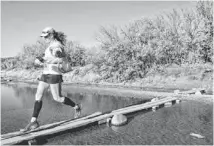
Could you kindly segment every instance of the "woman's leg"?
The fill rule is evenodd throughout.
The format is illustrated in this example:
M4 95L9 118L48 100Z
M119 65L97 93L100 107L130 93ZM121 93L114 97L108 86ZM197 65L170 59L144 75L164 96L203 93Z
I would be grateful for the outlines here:
M34 109L32 117L31 122L35 122L33 121L37 120L39 113L42 107L42 100L45 89L47 89L49 86L49 84L44 82L40 81L38 85L37 90L35 97Z
M47 89L49 86L50 85L44 82L40 81L38 85L36 94L35 96L35 100L33 114L31 120L31 122L23 129L20 130L23 131L28 131L32 129L34 129L38 127L39 127L39 125L37 121L38 116L40 111L42 107L42 100L43 94L46 88Z
M76 113L77 111L79 115L80 113L80 109L79 105L74 102L69 98L67 97L63 97L61 94L61 83L56 83L58 84L50 84L50 87L52 95L55 101L63 103L72 107L76 110Z
M63 97L61 94L61 83L56 83L58 84L50 84L50 87L52 95L55 101L63 103L67 105L69 105L73 107L76 105L73 101L66 97Z

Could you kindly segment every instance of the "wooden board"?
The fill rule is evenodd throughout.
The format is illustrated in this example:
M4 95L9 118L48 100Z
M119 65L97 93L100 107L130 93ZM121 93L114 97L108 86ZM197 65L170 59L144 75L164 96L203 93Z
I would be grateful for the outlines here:
M186 91L182 91L176 90L173 92L176 94L185 94L183 95L188 94L196 94L196 92L200 92L201 94L204 93L205 93L205 89L201 88L197 88L199 89L194 89Z
M5 145L14 144L15 144L19 143L23 141L30 140L37 137L48 135L56 133L70 129L79 128L77 127L85 126L92 123L100 121L104 119L111 118L113 115L118 114L126 114L149 108L163 104L166 102L170 102L175 100L178 98L172 97L168 97L152 102L148 102L143 104L137 105L132 106L116 110L113 111L109 113L99 115L94 117L82 119L80 120L69 122L64 123L63 125L59 125L54 127L42 130L29 133L24 135L20 135L5 139L1 140L1 143Z
M57 126L65 124L69 122L69 123L74 122L78 122L76 121L83 120L89 118L95 117L102 114L101 112L96 112L87 116L75 119L71 119L58 122L53 123L40 126L40 127L30 131L24 132L18 131L6 134L1 135L1 140L11 138L16 136L25 135L29 133L36 132L43 130L49 129Z

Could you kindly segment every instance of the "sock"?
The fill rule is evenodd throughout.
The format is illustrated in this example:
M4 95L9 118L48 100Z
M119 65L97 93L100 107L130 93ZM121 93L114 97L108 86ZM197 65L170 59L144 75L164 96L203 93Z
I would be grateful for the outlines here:
M70 99L66 97L64 97L64 102L63 103L70 106L74 107L76 104Z
M31 122L34 122L38 119L36 117L32 117L31 120Z
M39 114L42 107L42 101L35 101L33 115L31 116L37 118Z

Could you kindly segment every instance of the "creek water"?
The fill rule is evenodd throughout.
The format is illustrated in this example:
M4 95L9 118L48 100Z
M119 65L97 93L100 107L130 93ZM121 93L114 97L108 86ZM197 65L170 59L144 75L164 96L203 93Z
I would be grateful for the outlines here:
M47 137L44 140L40 139L40 144L55 145L81 145L79 144L101 145L164 145L168 144L173 145L213 145L213 103L201 103L197 101L184 101L179 104L175 104L170 107L163 107L155 112L148 110L128 115L128 124L119 127L102 125L93 125L76 130L71 131L67 131ZM34 102L34 98L36 91L36 86L32 85L23 85L15 84L11 85L3 84L1 86L1 134L17 131L27 125L32 115ZM148 98L133 98L108 95L97 92L84 92L81 88L77 90L72 86L66 86L63 90L63 94L70 98L75 102L79 103L83 106L82 115L88 115L97 111L106 112L124 107L135 104L143 103L148 101ZM39 116L39 122L41 125L74 118L74 110L70 107L54 101L50 92L51 91L45 91L43 99L43 106ZM195 133L205 137L201 139L191 136L190 133Z

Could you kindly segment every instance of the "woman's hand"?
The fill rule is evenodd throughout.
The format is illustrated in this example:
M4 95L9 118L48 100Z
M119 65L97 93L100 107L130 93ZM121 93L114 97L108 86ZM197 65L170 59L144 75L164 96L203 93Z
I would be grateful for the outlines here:
M43 63L38 59L36 59L34 63L37 65L43 66L45 64Z
M44 61L44 58L40 57L36 57L36 60L37 58L40 62L44 63L45 59Z

